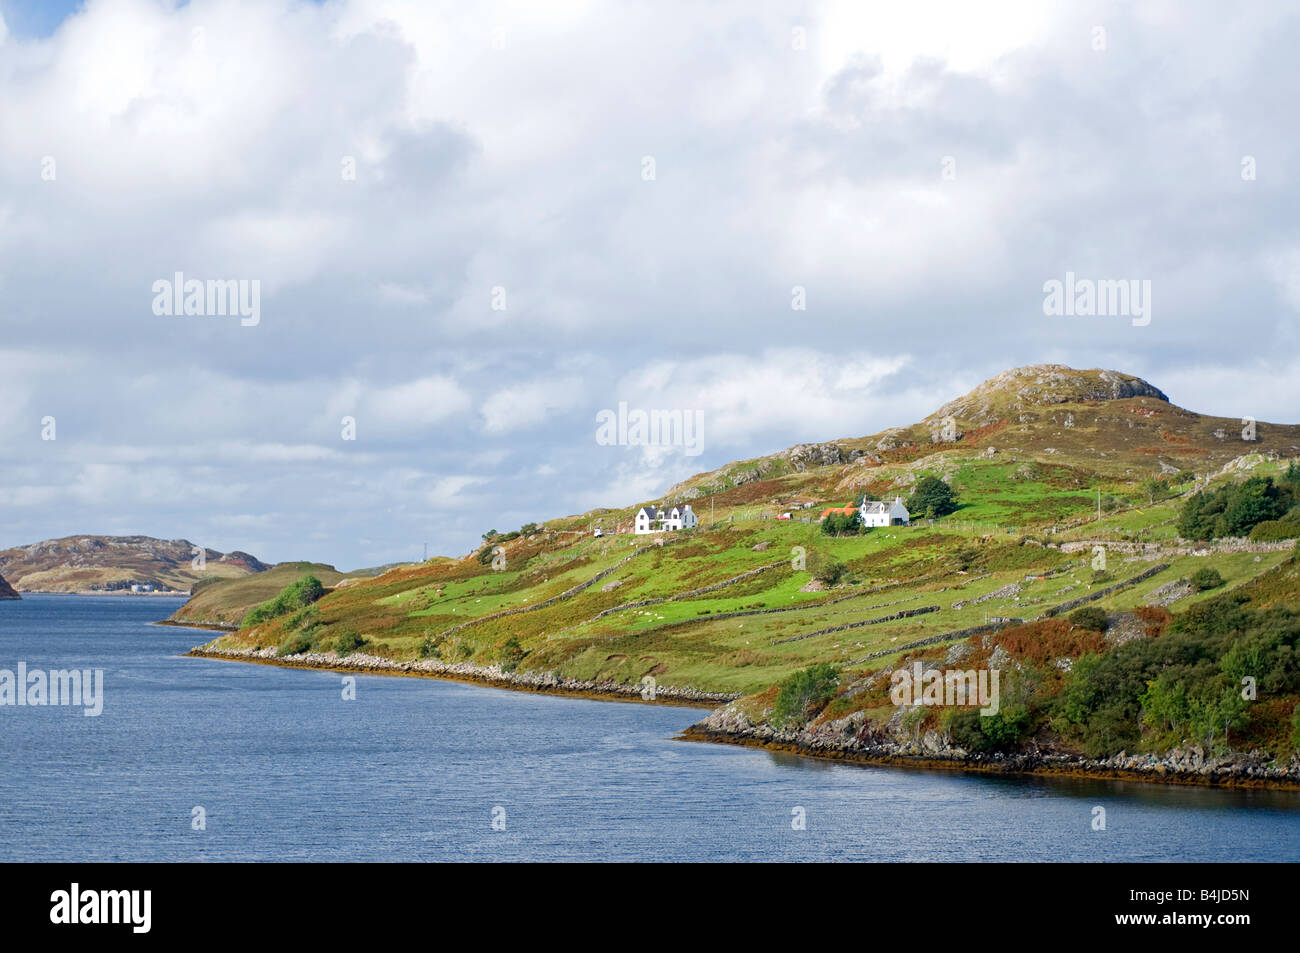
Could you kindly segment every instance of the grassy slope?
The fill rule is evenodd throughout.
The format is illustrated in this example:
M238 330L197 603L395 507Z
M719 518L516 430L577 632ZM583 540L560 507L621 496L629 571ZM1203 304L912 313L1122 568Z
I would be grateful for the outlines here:
M648 540L625 534L596 538L552 531L507 544L507 569L498 573L472 557L398 569L330 593L317 605L324 636L348 626L370 640L366 651L396 659L415 659L424 640L433 638L443 659L496 663L508 639L516 637L527 654L521 668L555 671L566 676L634 683L649 673L663 684L752 693L817 660L845 664L951 630L982 624L990 616L1033 618L1049 607L1087 593L1094 580L1088 552L1066 554L1038 543L1059 520L1090 518L1095 498L1064 485L1047 467L1039 479L1007 480L1002 461L964 461L953 481L970 506L942 525L881 529L864 536L830 540L812 523L738 518L744 507L727 507L729 522L677 536L670 544L633 556ZM1099 603L1109 610L1124 610L1141 604L1151 591L1210 563L1234 586L1286 560L1286 553L1161 556L1170 568ZM1167 539L1174 503L1140 506L1136 488L1128 487L1130 508L1057 538ZM853 582L829 592L802 592L812 575L790 566L795 547L804 547L811 567L818 558L835 558L849 566ZM224 606L228 620L302 574L278 566L254 592L251 579L223 586L241 593L240 606ZM222 645L272 647L285 639L284 619L222 638ZM673 597L775 563L776 567L713 592L597 616L626 603ZM941 609L930 614L785 642L781 640L933 604ZM1037 501L1044 516L1029 522L1018 509L1015 532L992 528L1003 508L1019 500ZM607 578L546 608L493 618L493 614L543 603L632 556ZM1135 575L1154 563L1112 553L1106 585ZM1020 592L971 605L971 600L1015 584ZM779 608L791 610L717 620L720 613ZM192 620L204 612L202 590L184 614ZM1278 465L1262 463L1253 472L1276 472ZM895 656L870 660L873 668ZM1118 484L1109 492L1126 496Z
M173 615L169 621L214 624L237 624L251 608L275 596L284 588L305 574L315 575L326 587L335 587L344 579L362 577L364 573L344 574L325 564L305 562L280 563L262 573L212 581L200 585L192 598Z

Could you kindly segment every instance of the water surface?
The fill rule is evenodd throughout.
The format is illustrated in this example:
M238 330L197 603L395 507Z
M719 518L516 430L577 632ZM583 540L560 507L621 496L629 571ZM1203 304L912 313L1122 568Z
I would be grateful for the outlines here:
M175 611L178 599L37 595L0 604L0 669L103 668L106 694L102 717L86 718L78 708L0 708L0 860L760 860L1093 860L1300 860L1300 793L1222 791L1088 780L1016 779L837 764L744 748L676 741L674 736L702 715L695 709L552 697L426 679L356 676L356 700L343 700L341 674L179 657L213 633L149 625ZM1091 830L1095 806L1106 808L1106 831ZM206 812L207 830L191 829L196 805ZM492 829L495 808L504 811L505 830ZM801 807L807 829L792 828Z

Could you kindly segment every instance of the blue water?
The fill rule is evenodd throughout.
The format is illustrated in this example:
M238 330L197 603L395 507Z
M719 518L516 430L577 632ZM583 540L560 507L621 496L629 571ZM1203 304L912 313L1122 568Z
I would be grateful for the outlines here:
M340 674L178 657L212 633L149 625L173 611L179 601L152 597L37 596L0 604L0 669L103 668L106 681L103 715L87 719L79 708L0 707L0 860L710 860L1300 860L1300 793L1217 791L1108 782L1010 779L836 764L736 747L674 741L674 735L701 716L700 710L551 697L424 679L358 676L355 701L343 701ZM1106 808L1106 831L1092 831L1093 807ZM192 830L192 808L206 810L207 830ZM796 807L805 810L806 830L791 829ZM504 808L505 831L492 828L493 810Z

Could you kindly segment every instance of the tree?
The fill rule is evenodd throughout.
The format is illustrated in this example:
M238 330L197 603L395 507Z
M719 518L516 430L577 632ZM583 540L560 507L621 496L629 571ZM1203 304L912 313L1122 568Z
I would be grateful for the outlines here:
M822 520L821 532L826 535L840 536L845 535L858 535L864 530L857 512L851 513L830 513Z
M1285 480L1277 485L1271 477L1250 477L1242 482L1196 493L1184 505L1177 524L1179 533L1185 539L1206 540L1220 537L1248 535L1259 523L1280 519L1297 501L1297 488Z
M955 493L948 484L934 476L927 476L920 480L905 504L911 515L931 519L942 517L955 511L959 507Z
M1153 504L1163 495L1167 488L1163 480L1155 477L1148 477L1139 483L1139 488L1143 494L1147 497L1149 506Z

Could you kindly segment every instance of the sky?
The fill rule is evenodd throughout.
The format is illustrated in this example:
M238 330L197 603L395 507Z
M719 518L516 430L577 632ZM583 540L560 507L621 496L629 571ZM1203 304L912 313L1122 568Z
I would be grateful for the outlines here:
M801 443L859 436L915 421L1004 368L1046 361L1136 373L1193 411L1297 423L1300 300L1299 12L1293 3L905 3L620 2L474 3L87 0L84 4L0 2L0 548L76 533L177 537L270 560L315 559L347 569L472 550L486 530L652 500L685 476ZM1068 277L1148 288L1147 314L1045 314L1045 285ZM597 420L621 411L698 420L699 431L601 437ZM245 306L224 308L207 283L230 281Z

